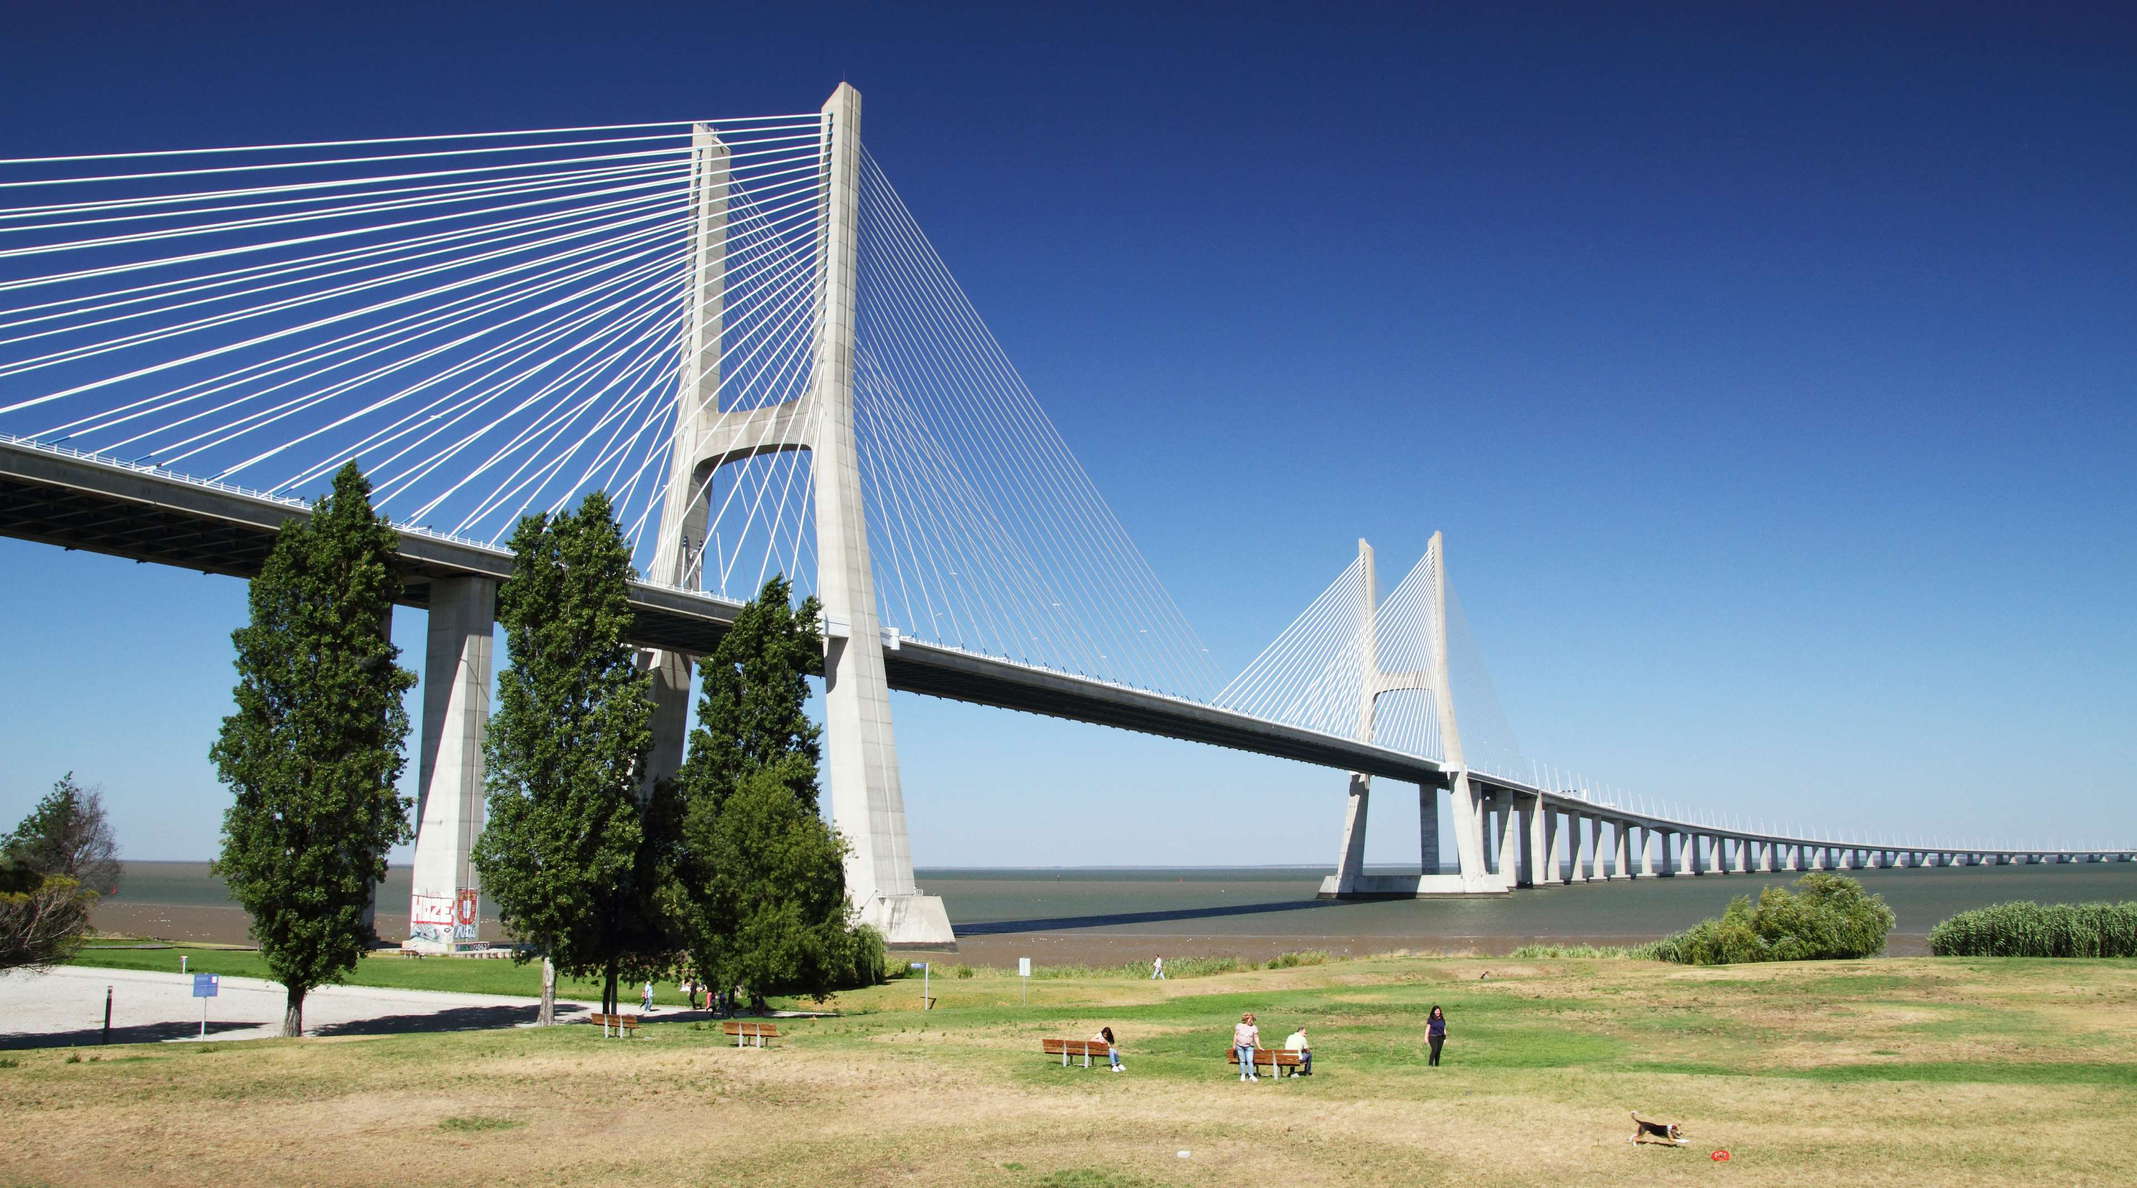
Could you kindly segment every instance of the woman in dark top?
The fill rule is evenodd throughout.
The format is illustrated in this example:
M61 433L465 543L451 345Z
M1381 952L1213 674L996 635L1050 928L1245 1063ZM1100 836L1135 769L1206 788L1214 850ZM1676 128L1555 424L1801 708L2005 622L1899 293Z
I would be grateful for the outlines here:
M1435 1067L1439 1065L1441 1052L1447 1033L1446 1019L1441 1007L1436 1004L1430 1010L1428 1017L1428 1041L1430 1050L1428 1064Z

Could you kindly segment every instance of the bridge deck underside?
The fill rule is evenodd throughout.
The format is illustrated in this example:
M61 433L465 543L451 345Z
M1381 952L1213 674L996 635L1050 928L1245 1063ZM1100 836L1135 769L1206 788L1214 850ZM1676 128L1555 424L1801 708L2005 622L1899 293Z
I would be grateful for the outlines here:
M0 441L0 535L246 579L258 574L280 525L306 512L289 503ZM1173 698L908 640L886 651L886 676L894 689L1126 729L1441 787L1446 778L1433 761ZM635 584L631 592L636 644L701 655L711 652L725 633L738 606L727 601L653 585ZM450 576L510 577L513 559L499 549L404 530L400 538L404 605L428 607L432 579Z

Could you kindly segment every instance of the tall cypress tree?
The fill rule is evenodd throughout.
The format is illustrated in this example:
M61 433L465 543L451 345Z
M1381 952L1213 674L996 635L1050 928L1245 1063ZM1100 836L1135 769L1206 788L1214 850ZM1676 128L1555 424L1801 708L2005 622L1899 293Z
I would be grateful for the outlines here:
M701 695L688 757L674 782L681 837L671 869L671 909L684 925L693 962L716 986L741 985L758 994L786 991L820 996L839 986L877 980L883 967L880 936L854 925L845 895L844 844L818 813L819 728L807 717L808 675L822 673L823 655L818 603L812 598L794 608L789 583L775 576L743 611L713 654L700 662Z
M384 877L389 847L411 836L407 800L396 791L408 724L401 696L416 683L414 674L397 666L388 626L398 580L393 571L395 532L370 506L370 486L353 462L343 467L309 519L285 525L250 592L251 622L233 634L239 678L235 712L226 718L209 755L236 798L225 814L222 849L214 868L247 912L265 964L287 990L283 1035L301 1035L303 999L312 988L339 982L353 968L373 936L365 920L373 884Z
M666 948L652 902L647 814L637 795L639 766L651 743L651 676L638 671L628 642L630 557L606 495L587 495L574 514L527 516L512 534L515 574L499 591L498 618L505 628L511 666L500 675L497 703L487 737L488 822L472 856L503 925L568 974L604 978L604 1011L615 1010L619 976L651 975L665 965Z

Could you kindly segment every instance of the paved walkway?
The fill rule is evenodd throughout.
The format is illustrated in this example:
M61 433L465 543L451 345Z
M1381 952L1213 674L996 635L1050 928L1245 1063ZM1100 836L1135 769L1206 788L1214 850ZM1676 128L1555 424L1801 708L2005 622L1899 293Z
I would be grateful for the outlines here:
M186 974L66 966L41 973L0 973L0 1049L97 1045L101 1039L107 986L112 990L111 1043L131 1043L199 1039L203 1007L206 1003L206 1036L219 1040L278 1037L286 998L281 984L253 978L222 977L216 998L192 998L193 976ZM307 994L304 1010L305 1035L349 1035L481 1029L533 1024L538 1008L538 999L422 990L332 986ZM560 999L556 1008L561 1019L592 1009L588 1004Z

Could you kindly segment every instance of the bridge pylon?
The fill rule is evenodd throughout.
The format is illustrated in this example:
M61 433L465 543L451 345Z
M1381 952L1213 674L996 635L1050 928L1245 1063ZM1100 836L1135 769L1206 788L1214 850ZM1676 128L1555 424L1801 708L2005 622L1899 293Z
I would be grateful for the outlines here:
M843 82L820 111L822 206L816 250L817 304L810 385L796 400L723 411L719 399L729 188L729 151L707 125L695 132L693 255L670 469L652 577L682 587L701 584L712 475L722 466L762 454L809 450L818 564L816 589L825 625L825 760L834 824L848 843L846 889L863 922L880 930L892 946L940 948L955 942L941 899L919 893L912 869L871 565L854 424L853 389L858 258L861 96ZM688 726L692 656L656 651L647 660L656 675L654 749L645 771L648 784L680 769Z
M1447 653L1446 598L1443 535L1435 531L1420 563L1429 577L1427 604L1430 668L1386 671L1380 667L1379 622L1380 608L1373 551L1367 540L1359 540L1359 562L1363 576L1358 638L1360 702L1357 739L1374 743L1378 699L1388 693L1419 690L1432 696L1444 758L1458 866L1455 874L1439 874L1438 798L1442 786L1427 784L1419 787L1420 871L1418 875L1368 875L1363 871L1372 776L1351 772L1342 843L1336 873L1323 880L1320 897L1344 899L1409 898L1422 895L1499 893L1512 889L1515 867L1503 859L1497 872L1488 868L1485 829L1487 805L1482 794L1471 788L1463 757ZM1501 811L1511 821L1511 801Z

